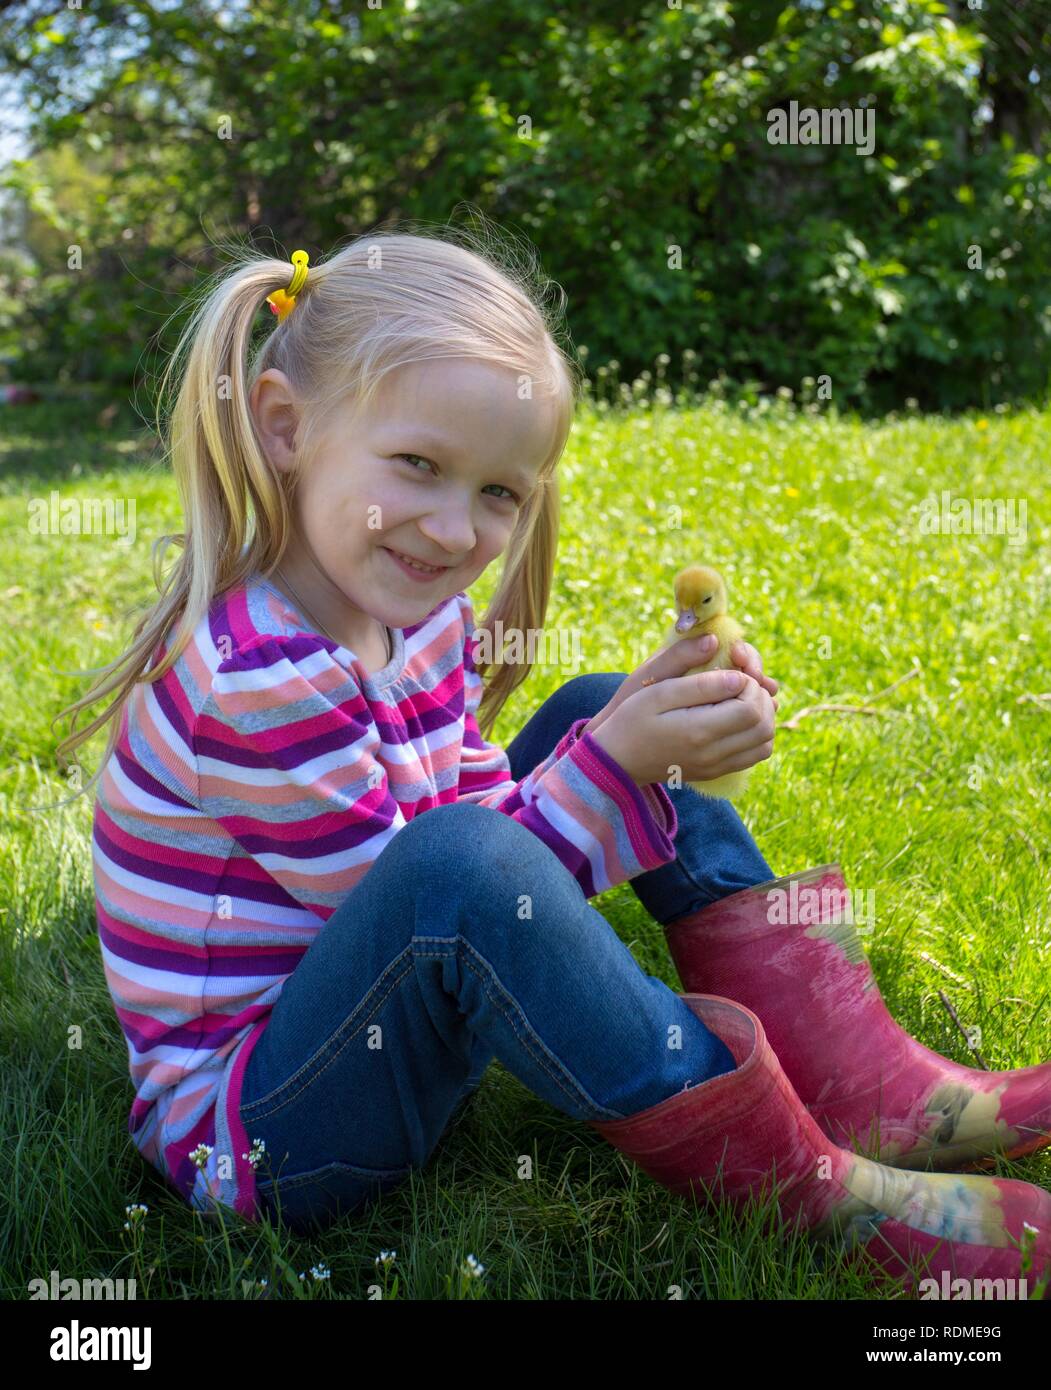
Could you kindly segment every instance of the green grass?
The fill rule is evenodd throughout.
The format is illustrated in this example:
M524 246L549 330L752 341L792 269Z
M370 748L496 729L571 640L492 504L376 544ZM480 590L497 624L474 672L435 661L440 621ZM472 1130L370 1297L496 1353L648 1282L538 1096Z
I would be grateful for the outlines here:
M778 733L774 756L755 771L741 811L777 875L839 859L851 888L876 890L877 922L867 947L888 1007L915 1038L963 1063L969 1052L937 998L945 988L965 1024L982 1028L982 1052L992 1068L1042 1062L1048 1053L1051 706L1050 692L1047 415L1035 412L953 421L913 416L866 424L775 404L745 411L714 401L694 411L583 412L564 461L562 538L549 626L580 633L584 670L629 670L659 645L670 619L671 577L686 561L710 561L726 575L734 611L782 686L780 722L819 702L862 704L917 667L919 672L877 701L885 716L816 712ZM67 790L55 767L50 719L81 687L70 672L99 665L118 649L129 608L150 598L149 541L180 526L175 490L131 417L98 427L68 408L30 407L6 411L0 453L3 763L2 1099L4 1172L2 1296L24 1297L31 1277L138 1277L140 1297L242 1298L242 1279L265 1279L281 1297L366 1297L380 1250L398 1251L386 1292L399 1297L666 1298L674 1285L687 1297L844 1299L871 1296L875 1285L834 1261L824 1267L805 1238L779 1235L770 1213L699 1212L644 1177L588 1128L551 1109L495 1063L427 1167L373 1208L308 1241L262 1226L223 1230L194 1214L138 1155L125 1131L131 1095L124 1042L106 992L92 912L88 800L47 810ZM61 494L136 498L137 538L129 549L106 537L29 535L28 500ZM1027 499L1028 540L1013 547L1004 535L921 535L917 507L945 489L955 496ZM647 972L679 985L658 928L626 884L595 900ZM505 708L493 736L504 744L567 674L541 666ZM1051 1187L1051 1165L1045 1153L994 1170ZM126 1203L150 1208L132 1243L123 1231ZM470 1253L486 1267L480 1282L456 1273ZM479 615L496 576L487 573L473 595ZM331 1280L297 1279L319 1261L331 1270ZM533 1155L534 1180L518 1179L519 1155Z

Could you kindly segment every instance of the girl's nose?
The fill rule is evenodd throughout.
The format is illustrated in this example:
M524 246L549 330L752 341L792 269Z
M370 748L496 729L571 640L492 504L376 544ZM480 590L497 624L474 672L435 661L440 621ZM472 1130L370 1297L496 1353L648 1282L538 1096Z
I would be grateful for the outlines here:
M476 533L469 516L463 515L458 517L433 515L420 529L431 553L440 552L445 563L452 564L462 561L476 546Z

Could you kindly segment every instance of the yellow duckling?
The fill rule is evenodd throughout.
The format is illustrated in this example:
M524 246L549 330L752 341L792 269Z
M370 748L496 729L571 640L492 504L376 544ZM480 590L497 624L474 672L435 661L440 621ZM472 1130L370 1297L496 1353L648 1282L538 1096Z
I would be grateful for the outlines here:
M678 615L673 629L665 644L669 646L678 640L699 638L711 634L718 639L718 649L708 662L694 667L684 674L720 669L737 669L729 654L733 643L744 636L743 629L727 612L728 602L725 584L720 574L709 566L692 565L682 570L674 579L674 593ZM742 793L747 785L750 769L742 769L709 781L685 783L702 794L732 800Z

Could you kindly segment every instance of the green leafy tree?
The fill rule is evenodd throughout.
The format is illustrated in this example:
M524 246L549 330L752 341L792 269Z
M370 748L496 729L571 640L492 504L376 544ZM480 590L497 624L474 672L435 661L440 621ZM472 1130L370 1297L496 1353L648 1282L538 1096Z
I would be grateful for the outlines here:
M89 8L56 12L36 2L7 8L0 53L24 92L34 92L32 149L3 179L23 209L26 244L0 260L9 316L0 329L24 376L59 382L99 379L128 384L160 325L177 332L184 295L226 236L247 237L281 256L302 245L316 261L352 236L407 220L442 223L465 201L532 239L569 296L571 332L593 368L616 359L625 377L693 351L700 381L722 374L769 389L828 374L837 401L879 409L913 395L926 407L951 408L1042 394L1047 389L1051 317L1051 161L1047 96L1051 71L1037 6L988 0L979 8L930 0L693 0L555 0L387 0L377 8L307 3L218 6L197 0L171 7L95 0ZM849 144L772 144L771 114L797 108L846 108L875 117L875 144L868 156Z

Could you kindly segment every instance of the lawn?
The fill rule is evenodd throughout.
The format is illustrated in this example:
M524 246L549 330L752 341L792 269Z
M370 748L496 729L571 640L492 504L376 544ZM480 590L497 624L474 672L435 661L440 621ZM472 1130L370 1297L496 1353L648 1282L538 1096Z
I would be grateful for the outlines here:
M994 1069L1046 1060L1051 992L1051 671L1048 444L1051 414L1032 411L950 420L910 414L872 424L777 402L742 408L714 399L694 409L582 410L562 465L562 535L548 626L579 638L583 670L629 670L659 645L671 619L671 577L688 561L712 562L726 576L733 611L782 687L775 755L756 769L740 809L776 875L838 859L851 889L875 892L876 923L866 945L889 1009L915 1038L962 1063L971 1058L937 994L943 989ZM125 1046L105 985L94 922L87 797L55 809L69 789L56 770L51 719L82 687L71 673L100 665L118 651L130 608L150 598L150 542L181 525L174 486L135 415L97 425L90 410L40 405L5 409L0 447L0 540L3 856L0 1011L3 1057L2 1297L23 1298L33 1277L137 1278L139 1298L366 1297L376 1284L395 1297L584 1298L777 1298L843 1299L873 1296L876 1284L836 1262L821 1261L805 1237L778 1235L770 1210L701 1212L652 1183L585 1126L551 1109L495 1062L427 1168L376 1206L308 1241L266 1226L223 1229L191 1212L139 1156L125 1130L132 1095ZM135 499L135 539L31 532L29 520L54 488L62 497ZM647 972L679 986L660 931L626 884L595 900ZM934 534L923 521L926 499L1009 499L1026 525L1012 537L978 523L962 534ZM492 737L503 744L571 671L541 665L505 708ZM1047 1153L993 1170L1051 1187ZM488 573L472 594L479 617L496 575ZM820 710L792 717L823 703L869 706L877 713ZM123 1230L129 1203L149 1207L142 1225ZM461 1272L471 1254L485 1267L480 1278ZM522 1154L533 1156L533 1179L519 1178ZM377 1273L376 1255L394 1250L395 1264Z

